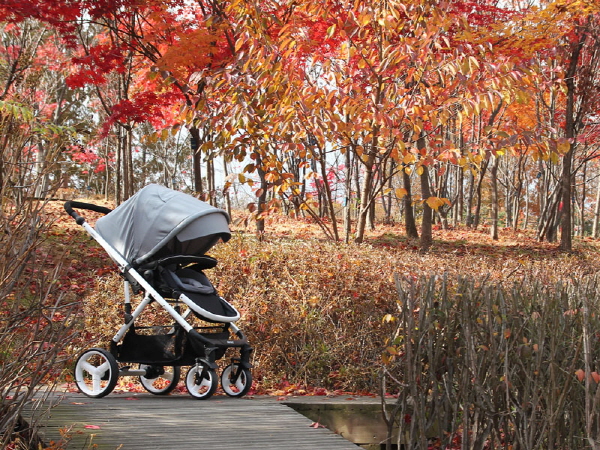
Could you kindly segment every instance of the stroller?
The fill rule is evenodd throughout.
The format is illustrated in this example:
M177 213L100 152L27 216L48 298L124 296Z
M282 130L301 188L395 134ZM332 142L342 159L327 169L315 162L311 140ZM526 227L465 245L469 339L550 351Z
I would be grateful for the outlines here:
M70 201L64 204L65 211L96 240L116 263L124 280L124 324L110 341L110 350L92 348L82 352L75 365L75 382L81 392L90 397L99 398L108 395L115 387L120 376L138 376L143 387L152 394L167 395L178 385L182 366L190 366L185 379L187 391L196 399L209 399L218 388L217 363L230 348L235 355L221 373L220 381L223 391L231 397L241 397L250 390L252 382L250 356L252 349L243 333L234 323L241 316L233 306L218 295L203 271L216 266L217 260L204 254L220 240L229 241L229 217L226 212L185 194L157 185L148 185L114 210L92 204ZM168 313L169 325L136 326L136 320L153 301ZM104 214L92 228L74 209L84 209ZM143 298L134 309L131 300L133 294L143 293Z

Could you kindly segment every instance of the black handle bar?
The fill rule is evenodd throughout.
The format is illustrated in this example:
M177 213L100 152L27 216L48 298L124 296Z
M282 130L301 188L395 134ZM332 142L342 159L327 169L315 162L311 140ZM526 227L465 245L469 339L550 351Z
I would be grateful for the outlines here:
M82 225L85 223L85 219L76 212L73 208L88 210L98 212L104 214L109 214L112 210L108 208L92 204L74 201L67 201L64 205L65 211L75 220L78 225Z

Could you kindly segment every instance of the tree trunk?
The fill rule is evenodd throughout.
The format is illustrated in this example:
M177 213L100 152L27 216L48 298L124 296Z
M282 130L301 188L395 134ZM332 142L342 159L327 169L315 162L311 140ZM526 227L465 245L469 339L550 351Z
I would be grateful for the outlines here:
M116 162L115 179L115 191L116 203L117 205L121 204L123 200L122 195L122 171L123 141L122 136L123 130L120 126L117 129L117 137Z
M189 130L190 134L190 141L192 153L193 163L193 188L195 192L199 193L201 198L204 196L204 190L202 180L201 163L200 140L200 134L199 130L196 126L192 126Z
M345 185L344 217L344 222L345 242L349 243L350 239L352 224L351 216L352 206L352 167L351 152L347 148L345 155L346 174Z
M585 217L587 193L587 162L585 162L583 167L581 189L581 198L579 203L579 207L580 219L579 218L580 226L580 230L579 235L584 238L585 234Z
M420 247L421 251L428 251L432 244L432 236L433 210L426 201L431 195L431 190L429 178L429 171L427 166L422 165L423 170L420 176L421 191L423 206L423 216L421 226ZM418 150L422 150L426 148L425 138L422 132L417 142L417 146Z
M475 230L478 228L480 221L481 208L482 200L482 185L484 178L486 172L489 164L489 160L484 160L481 167L477 183L476 192L476 204L474 216L472 220L472 226Z
M475 189L475 177L473 173L474 168L469 168L469 174L468 178L469 180L469 184L467 196L467 202L466 213L467 215L465 223L468 228L472 227L474 223L474 214L472 214Z
M596 203L594 212L593 229L592 234L593 238L598 238L599 234L600 214L600 179L599 179L597 188L596 199Z
M432 235L433 211L426 201L431 196L431 192L429 178L429 169L425 166L423 166L423 171L420 177L423 206L423 215L421 227L420 247L421 251L428 251L432 244Z
M563 160L561 178L561 190L562 192L560 213L561 215L561 232L560 249L569 252L572 250L572 218L571 209L572 177L571 170L572 172L573 148L575 144L571 144L571 149L564 155Z
M464 173L463 168L459 166L460 167L456 167L457 177L456 185L457 195L457 200L455 205L454 214L454 218L453 223L455 227L459 224L463 222L464 200L464 191L463 187L464 183Z
M396 164L394 160L390 158L389 170L385 169L387 180L388 178L387 189L388 193L383 195L383 204L385 215L384 219L384 223L389 225L393 223L392 216L392 210L393 204L392 200L393 194L393 177Z
M217 206L215 172L214 159L209 158L206 163L206 170L207 176L206 174L207 191L207 197L206 201L210 203L213 206Z
M224 190L223 193L225 199L226 205L226 209L229 216L231 217L232 213L231 202L231 197L229 191L230 190ZM228 171L227 160L224 156L223 159L223 164L224 174L225 180L227 180L229 175Z
M262 238L265 230L265 224L264 213L266 209L267 189L266 172L263 170L262 165L260 158L257 158L257 172L259 176L260 182L260 194L258 198L256 214L256 231L259 238Z
M125 150L124 159L124 168L125 174L123 182L124 182L124 201L131 197L134 193L134 186L133 179L134 181L133 168L133 130L131 126L127 126L125 130L125 143L124 152Z
M575 116L576 90L575 76L581 52L587 37L587 32L579 36L579 40L573 43L568 67L565 77L565 82L567 89L565 119L565 137L570 141L570 148L563 158L561 178L562 196L561 238L560 245L560 250L570 252L572 249L572 219L571 215L572 169L573 158L576 145L575 141L577 126L577 121Z
M499 210L498 187L498 175L499 157L495 154L493 164L490 171L491 181L491 224L490 235L493 240L498 240L498 228Z
M412 189L410 175L407 174L405 170L402 170L403 178L403 184L406 191L406 195L403 199L404 204L404 208L405 230L408 237L418 239L419 236L415 220L414 212L414 208L412 204Z
M360 196L360 210L358 218L356 233L355 242L359 243L363 242L365 230L370 209L371 197L373 185L373 177L374 179L373 168L376 154L374 150L369 153L366 163L365 161L365 170L363 183Z
M321 171L321 175L323 184L323 188L325 196L326 208L327 214L331 220L333 235L335 242L339 241L339 235L337 222L337 218L335 212L335 207L331 190L331 187L329 183L327 169L326 154L325 149L319 148L319 159Z

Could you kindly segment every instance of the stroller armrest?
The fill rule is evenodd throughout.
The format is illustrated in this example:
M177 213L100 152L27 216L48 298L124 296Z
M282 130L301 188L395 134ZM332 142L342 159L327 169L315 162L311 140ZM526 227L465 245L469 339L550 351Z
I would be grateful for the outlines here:
M158 266L165 267L171 265L177 265L181 267L187 266L194 263L196 269L201 270L210 269L216 267L217 263L216 259L206 255L198 256L178 255L176 256L172 256L166 257L161 259L156 262Z

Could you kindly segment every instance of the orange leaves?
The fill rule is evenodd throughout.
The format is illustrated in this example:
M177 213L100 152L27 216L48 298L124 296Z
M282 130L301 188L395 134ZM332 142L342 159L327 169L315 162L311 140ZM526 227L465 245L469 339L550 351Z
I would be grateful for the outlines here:
M600 375L598 372L594 371L589 374L589 381L595 383L596 385L600 384ZM586 376L586 372L582 369L579 369L575 371L575 375L577 379L580 383L584 381Z

